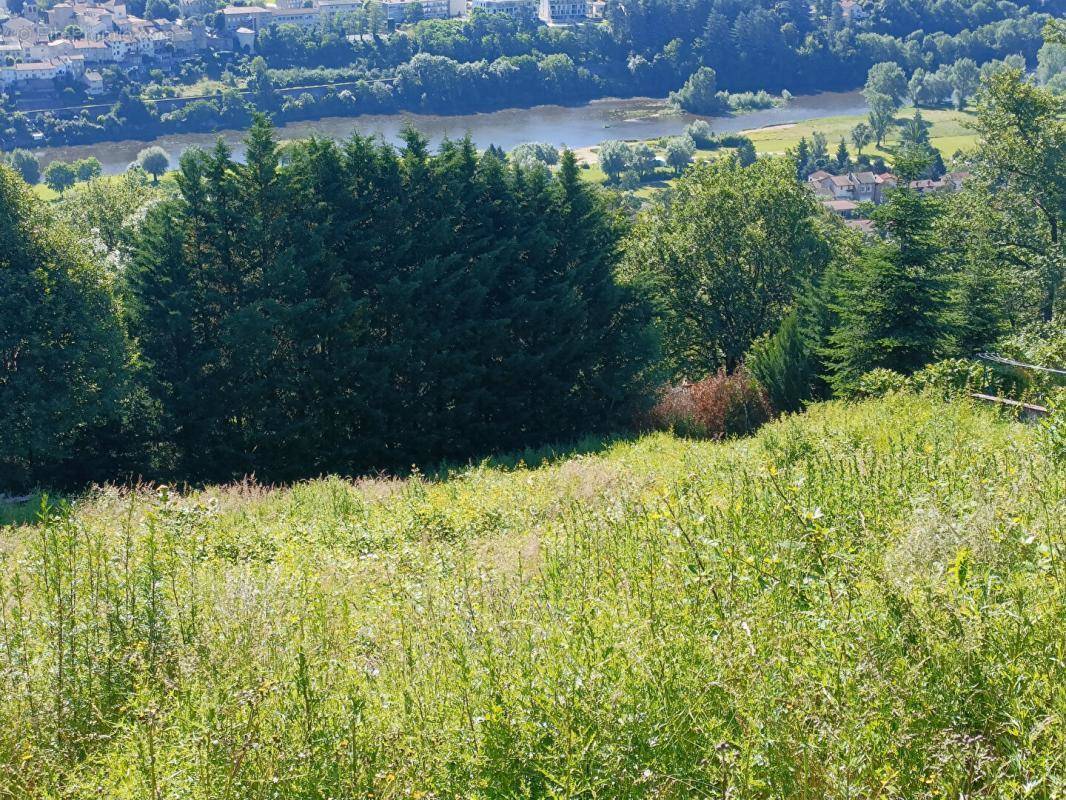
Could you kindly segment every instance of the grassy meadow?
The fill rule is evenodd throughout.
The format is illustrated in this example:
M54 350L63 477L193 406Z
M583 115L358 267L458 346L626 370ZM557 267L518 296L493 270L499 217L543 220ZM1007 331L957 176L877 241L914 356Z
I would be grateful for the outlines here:
M816 130L826 134L832 155L840 138L844 139L853 158L857 154L850 140L850 132L857 123L865 121L865 117L852 115L827 117L786 125L751 130L745 133L753 140L758 154L781 155L797 146L800 138L805 137L809 140ZM930 144L940 151L946 161L957 151L972 149L977 143L977 135L965 125L975 117L971 112L942 109L921 109L922 118L929 124ZM894 131L887 136L886 147L878 148L872 145L864 149L864 154L873 156L879 155L890 161L894 150L894 143L898 137ZM897 122L901 124L913 116L915 110L908 106L896 113Z
M845 115L820 118L742 131L753 141L757 153L761 156L779 156L796 149L802 137L809 141L816 130L827 135L831 155L835 154L839 139L844 139L852 158L859 155L850 140L850 132L855 125L866 120L864 115ZM946 162L958 151L966 152L976 146L977 135L965 125L975 117L971 112L942 109L921 109L923 119L929 124L930 144L939 150ZM581 173L590 182L607 185L609 180L598 164L597 147L576 150L579 160L588 165ZM664 166L659 168L655 176L642 183L635 193L638 197L653 197L657 191L670 185L674 179L673 171ZM881 148L871 145L863 149L864 155L880 156L891 164L899 134L892 130ZM714 150L697 150L695 156L696 161L715 159L733 152L733 148L721 148ZM647 141L661 159L665 158L664 139L653 139ZM914 109L906 106L897 113L897 124L901 125L913 116Z
M10 511L0 534L0 798L248 800L252 798L1056 798L1066 793L1066 469L1046 456L1037 431L967 404L900 396L860 404L828 403L770 425L752 438L715 444L656 434L555 455L532 453L439 476L351 481L330 478L273 490L250 483L187 492L101 489L27 523Z

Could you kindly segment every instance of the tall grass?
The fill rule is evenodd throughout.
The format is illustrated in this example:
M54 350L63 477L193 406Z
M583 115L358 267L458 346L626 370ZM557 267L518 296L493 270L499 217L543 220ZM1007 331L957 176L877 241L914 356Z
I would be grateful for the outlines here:
M1066 787L1066 564L1063 560L1066 473L1042 451L1034 433L969 406L899 396L858 405L828 404L768 426L756 438L725 443L691 442L660 435L535 469L471 469L446 481L317 481L274 492L244 484L185 496L101 491L70 508L49 506L35 525L5 528L0 536L0 798L439 798L602 797L832 798L1061 797Z

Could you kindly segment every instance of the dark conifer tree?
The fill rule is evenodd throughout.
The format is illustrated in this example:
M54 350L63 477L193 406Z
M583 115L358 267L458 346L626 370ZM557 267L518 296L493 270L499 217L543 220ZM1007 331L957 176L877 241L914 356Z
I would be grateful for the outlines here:
M179 455L178 474L199 479L222 479L251 472L273 479L462 459L615 426L627 420L635 377L647 362L641 305L614 277L620 227L598 193L580 181L572 154L565 155L557 178L541 165L527 170L477 152L469 140L447 143L432 157L424 137L407 130L403 151L356 136L342 147L316 139L293 146L283 167L268 123L260 118L249 135L245 164L234 163L225 149L184 156L177 179L181 196L149 215L129 280L134 326L151 369L152 391L167 415L167 446Z
M939 250L933 227L940 210L938 198L925 196L907 186L907 182L926 167L922 159L901 154L895 165L902 187L891 192L888 200L871 214L885 241L863 247L855 255L849 269L844 270L834 304L839 324L829 337L826 355L831 371L830 381L835 390L847 392L861 375L874 368L888 368L908 375L948 351L952 335L947 327L947 288L938 264Z

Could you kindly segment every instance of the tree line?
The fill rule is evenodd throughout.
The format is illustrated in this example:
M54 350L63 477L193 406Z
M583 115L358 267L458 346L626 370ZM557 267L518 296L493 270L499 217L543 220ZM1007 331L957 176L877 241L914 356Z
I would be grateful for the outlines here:
M246 161L238 164L224 146L184 154L170 190L135 178L89 182L45 208L7 166L0 172L0 486L73 485L138 476L195 481L224 480L252 473L269 480L425 465L628 428L639 422L660 387L726 373L754 375L776 411L795 410L814 398L860 393L871 369L906 375L944 358L965 356L1039 324L1062 337L1064 258L1061 233L1066 205L1066 103L1009 68L990 75L974 109L982 144L965 162L973 177L957 195L928 195L908 187L906 179L927 168L927 149L901 145L892 167L903 181L871 215L879 235L861 236L827 213L797 178L796 159L723 157L688 168L665 197L629 221L611 195L584 181L572 152L553 157L534 145L514 156L476 151L469 141L446 142L437 155L411 130L401 150L358 135L343 144L314 139L279 150L268 122L260 116L249 134ZM719 379L714 385L757 410L765 405L740 384Z
M341 145L315 139L286 150L284 167L269 124L260 117L249 135L246 162L238 165L224 146L185 154L175 177L178 194L150 208L125 246L129 261L119 274L103 276L91 257L39 208L11 172L4 170L0 242L17 257L3 264L3 319L17 322L4 335L4 441L0 485L82 481L124 471L204 480L254 473L282 480L320 472L390 468L476 455L618 426L632 413L632 387L648 359L640 303L612 274L621 230L618 215L580 179L573 154L563 154L557 173L506 165L494 154L479 155L469 141L447 143L436 156L412 130L402 151L359 136ZM53 413L48 395L67 404Z

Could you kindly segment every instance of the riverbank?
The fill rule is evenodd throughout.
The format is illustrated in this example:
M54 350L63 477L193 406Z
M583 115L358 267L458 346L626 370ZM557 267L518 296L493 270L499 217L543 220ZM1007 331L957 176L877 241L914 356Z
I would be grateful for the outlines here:
M320 136L343 141L354 133L377 136L396 144L405 125L410 124L437 145L446 138L469 136L480 149L494 144L508 151L523 142L542 141L554 146L575 149L593 147L608 139L653 139L682 133L686 125L699 117L674 111L665 98L602 99L576 106L542 106L475 114L449 115L404 114L334 117L279 126L278 137L287 140ZM183 152L193 147L211 148L220 136L239 159L244 154L244 130L227 130L213 133L165 135L151 140L133 140L33 150L44 165L53 160L71 162L94 155L101 161L104 175L124 172L140 150L153 145L166 149L174 164ZM784 106L741 114L706 118L718 132L735 132L748 128L798 122L833 115L865 114L865 102L858 92L827 92L814 95L797 96Z
M580 162L588 167L582 170L583 177L590 182L607 185L607 177L598 166L598 145L610 138L621 138L632 143L645 142L663 156L663 141L667 136L679 135L694 117L671 111L664 101L643 99L641 106L631 105L635 101L612 101L622 107L611 109L619 114L611 126L603 129L603 135L595 143L572 148ZM811 139L815 131L826 134L832 151L843 137L853 158L857 154L849 139L850 129L867 118L864 113L817 117L798 121L779 122L757 127L744 127L742 123L753 121L752 114L710 120L716 132L739 132L750 138L760 156L781 155L796 148L801 138ZM967 151L976 144L977 136L966 126L973 117L971 112L940 109L922 109L922 116L929 124L930 142L948 160L958 151ZM636 192L639 196L649 196L671 183L672 175L662 167L654 177L644 182ZM864 148L864 154L891 159L895 134L891 134L883 148L871 146ZM640 130L640 126L648 126L656 131L665 126L670 132L646 137L621 137L617 133L635 129ZM697 150L695 160L706 160L731 152L727 147L715 150ZM507 151L524 141L544 141L547 137L535 139L512 134L503 147ZM47 201L60 196L42 183L33 187L38 196ZM914 109L907 106L897 114L897 124L913 116ZM279 128L279 134L285 140L297 139L290 126ZM124 172L104 167L104 177ZM138 141L137 147L142 148L150 144ZM137 157L135 151L128 161Z

